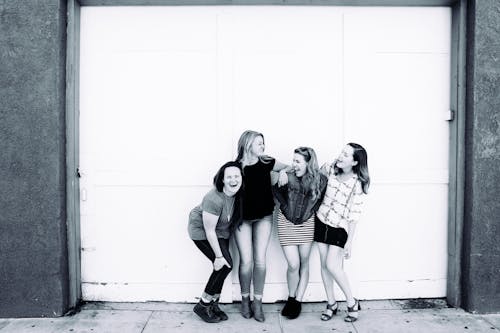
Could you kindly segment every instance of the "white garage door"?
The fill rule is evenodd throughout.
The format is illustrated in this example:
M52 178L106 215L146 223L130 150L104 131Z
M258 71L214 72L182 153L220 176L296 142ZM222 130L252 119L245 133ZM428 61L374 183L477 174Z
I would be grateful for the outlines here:
M187 214L211 187L211 180L219 165L235 157L237 140L242 130L251 129L265 133L267 153L286 163L291 163L293 149L303 144L315 148L321 163L332 160L346 142L358 142L367 147L372 184L363 218L357 229L352 260L344 262L356 295L362 299L440 297L446 294L446 255L449 128L444 116L449 108L451 11L447 8L322 7L83 7L81 13L80 121L82 284L84 300L117 301L196 301L212 267L187 236ZM275 231L269 247L265 302L287 298L286 265ZM311 281L305 296L308 301L324 300L317 249L313 248L311 260ZM224 287L222 300L227 302L239 298L238 271L234 270Z

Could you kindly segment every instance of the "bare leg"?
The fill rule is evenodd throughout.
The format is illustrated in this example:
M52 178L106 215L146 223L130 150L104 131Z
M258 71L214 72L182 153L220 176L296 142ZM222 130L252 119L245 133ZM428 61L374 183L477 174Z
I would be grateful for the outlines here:
M301 302L303 298L305 292L309 281L309 258L311 250L312 244L313 243L310 243L299 245L300 264L300 268L299 275L300 275L299 282L296 293L296 299Z
M349 282L346 274L342 266L343 258L343 249L337 246L329 245L328 248L328 252L326 261L326 265L328 270L338 284L341 289L345 294L348 306L353 306L355 302L351 291Z
M296 297L297 288L299 284L300 274L299 276L300 263L300 259L298 247L299 246L292 245L288 246L283 246L282 248L288 265L287 270L287 278L288 292L290 297Z
M262 297L263 293L266 273L266 255L272 229L272 216L267 216L257 222L254 222L252 226L253 228L253 256L254 264L253 273L254 291L254 295Z
M252 255L253 251L252 236L252 226L247 223L242 223L239 228L237 228L234 234L239 253L240 258L239 267L239 275L241 291L242 296L248 296L250 293L250 287L252 275Z
M334 293L334 282L332 274L328 271L327 265L328 247L330 245L318 242L315 244L317 244L320 256L321 270L321 274L327 299L329 304L334 304L336 301Z

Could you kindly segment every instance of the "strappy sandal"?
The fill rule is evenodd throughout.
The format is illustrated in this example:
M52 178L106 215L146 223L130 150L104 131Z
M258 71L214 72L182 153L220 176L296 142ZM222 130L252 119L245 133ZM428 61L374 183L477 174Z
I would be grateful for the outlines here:
M338 303L336 302L332 304L327 304L326 309L322 312L321 316L321 320L323 321L327 321L331 319L332 319L333 315L336 315L338 308Z
M349 322L355 322L358 318L358 311L362 309L361 308L358 300L356 299L354 299L355 301L354 305L351 307L348 306L347 311L347 315L344 319L344 321Z

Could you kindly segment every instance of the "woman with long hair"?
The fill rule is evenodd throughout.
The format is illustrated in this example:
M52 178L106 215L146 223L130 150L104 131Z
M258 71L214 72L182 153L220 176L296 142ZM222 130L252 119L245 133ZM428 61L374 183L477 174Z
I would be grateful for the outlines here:
M327 177L320 172L315 151L308 147L295 148L291 171L287 173L288 182L285 186L273 187L276 198L280 205L280 209L278 213L278 237L288 265L287 270L288 300L280 313L293 320L301 314L301 304L309 279L309 259L314 233L314 217L323 197L327 182Z
M366 151L361 145L354 143L348 143L343 149L339 157L331 164L322 166L321 170L328 178L326 193L316 215L314 240L318 246L320 257L322 278L328 301L327 307L321 316L321 320L330 320L337 311L338 307L334 294L333 281L337 283L345 295L347 303L347 316L343 319L348 322L353 322L357 320L360 308L359 301L353 297L347 277L342 264L343 258L350 259L353 239L356 226L362 212L363 201L370 184Z
M279 184L284 185L287 181L286 171L288 166L275 160L274 158L264 155L264 134L254 131L248 130L242 133L238 142L238 148L236 161L240 163L243 171L243 178L245 186L243 193L243 220L236 229L234 234L238 250L240 255L239 276L242 300L241 305L241 313L244 318L253 318L262 323L265 319L262 307L262 301L266 272L266 253L272 229L272 216L274 209L274 200L271 185L271 171L280 171ZM253 302L250 301L250 287L253 279Z
M235 225L239 224L242 217L241 204L242 180L242 171L239 163L231 161L221 166L214 178L214 187L203 198L201 204L192 209L189 216L188 231L190 237L203 254L212 262L213 269L200 300L195 306L193 310L203 321L210 323L216 323L229 318L220 308L218 302L225 278L231 272L232 260L229 250L229 240Z

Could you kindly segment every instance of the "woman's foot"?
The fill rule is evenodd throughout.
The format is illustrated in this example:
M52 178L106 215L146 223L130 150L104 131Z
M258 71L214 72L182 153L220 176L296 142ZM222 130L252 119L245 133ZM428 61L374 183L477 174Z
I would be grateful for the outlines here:
M326 308L321 315L321 320L326 321L331 320L334 314L335 316L338 310L338 304L339 303L335 302L332 304L327 304Z
M301 311L301 302L294 299L291 306L290 312L288 316L289 319L295 319L300 315Z
M349 322L355 322L358 318L358 311L362 309L361 308L358 300L356 299L354 299L354 305L350 306L348 306L347 311L347 315L344 319L344 321Z
M264 311L263 313L262 304L262 300L260 299L255 298L253 302L251 307L253 311L254 319L260 322L264 322L265 320Z
M196 304L193 310L201 319L208 323L216 323L220 322L220 318L212 311L212 306L213 305L204 303L200 300L200 302Z
M229 320L228 319L228 317L226 313L220 309L219 304L219 300L216 300L211 303L212 308L212 312L217 316L218 316L221 321Z
M281 315L284 316L289 316L293 301L295 301L295 297L288 297L288 299L285 304L281 312Z
M243 317L247 319L251 318L253 314L252 311L250 303L250 296L242 297L241 306L241 313Z

